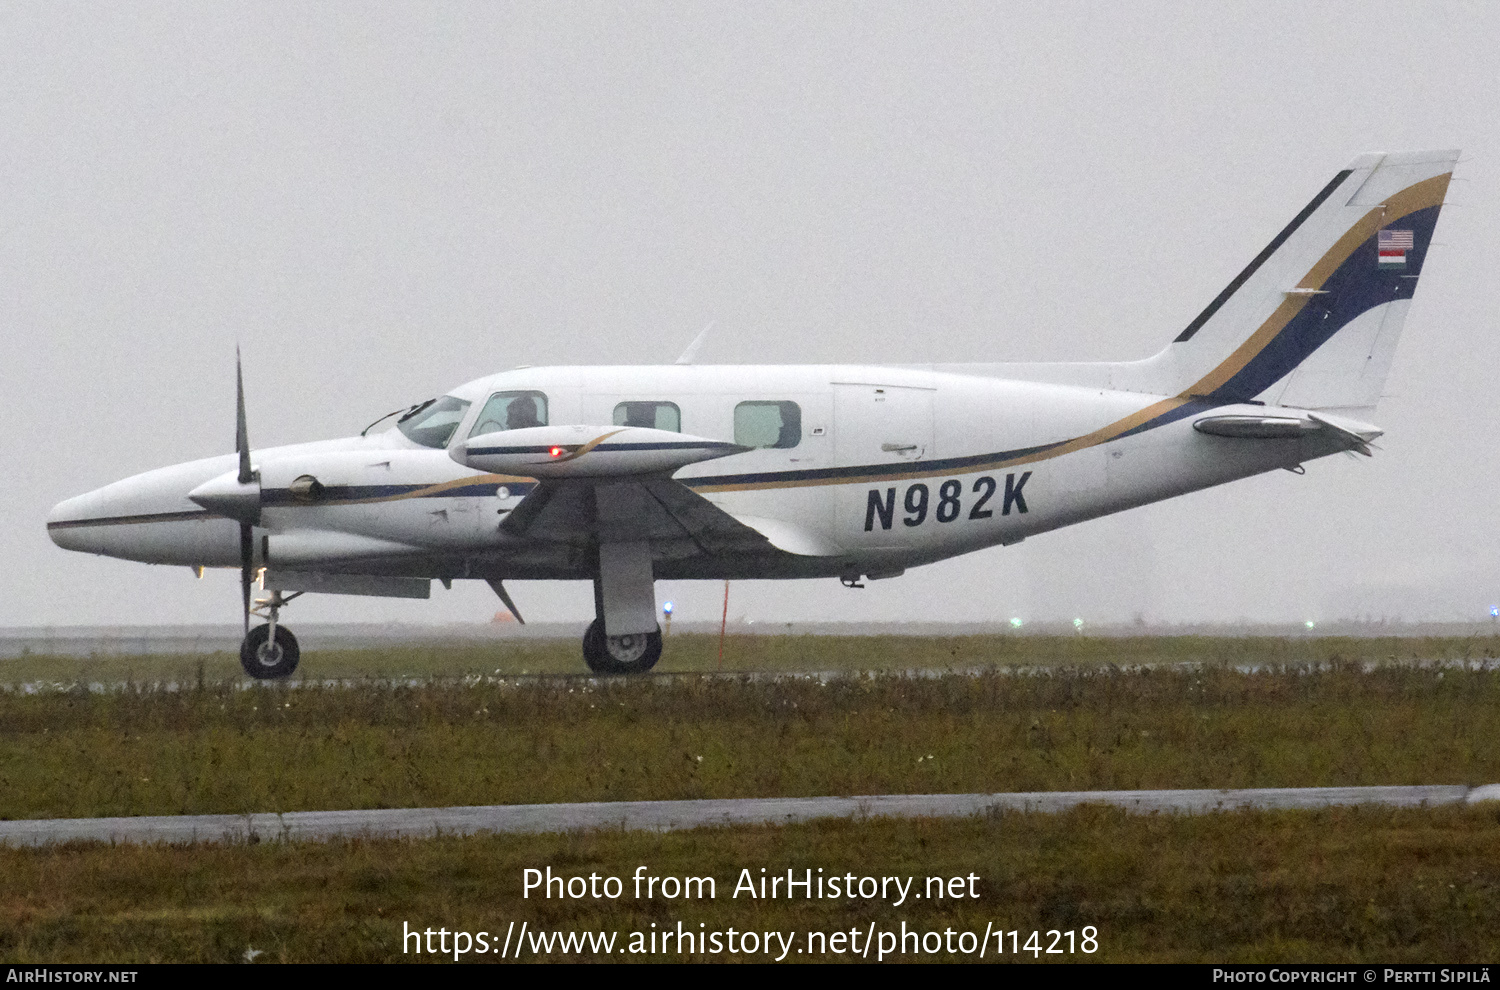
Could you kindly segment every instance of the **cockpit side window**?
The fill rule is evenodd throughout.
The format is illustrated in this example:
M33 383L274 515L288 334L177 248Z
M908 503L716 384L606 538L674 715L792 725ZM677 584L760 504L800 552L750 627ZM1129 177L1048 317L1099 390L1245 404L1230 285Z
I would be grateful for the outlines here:
M613 414L613 424L621 426L650 428L673 432L681 432L681 416L680 409L675 403L663 401L625 401L616 405Z
M401 433L413 441L425 447L444 448L472 403L452 396L445 396L418 405L401 417L396 424Z
M548 425L548 401L545 394L537 391L508 391L493 394L487 401L469 434L472 437L489 433Z
M797 403L789 401L749 401L740 403L734 409L734 427L735 443L748 447L788 449L796 447L801 441L801 412Z

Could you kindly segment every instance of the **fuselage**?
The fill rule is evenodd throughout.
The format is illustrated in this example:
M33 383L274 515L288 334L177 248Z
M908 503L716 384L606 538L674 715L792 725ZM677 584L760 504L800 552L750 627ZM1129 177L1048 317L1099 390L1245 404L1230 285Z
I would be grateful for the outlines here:
M508 428L496 412L519 398L530 424L634 424L739 444L753 449L680 468L673 478L770 539L779 552L742 555L666 554L655 560L656 577L876 577L1258 473L1287 467L1343 448L1322 434L1252 441L1204 434L1192 426L1203 412L1266 414L1273 406L1211 404L1187 398L1007 379L955 371L867 366L673 366L521 368L478 379L447 394L430 426L253 451L264 506L254 528L256 566L418 578L589 578L591 565L572 547L508 535L499 524L537 482L521 475L484 473L458 463L452 451L468 437ZM239 566L239 523L192 501L189 492L236 467L232 454L143 473L56 505L48 520L49 535L61 547L151 563L214 567Z

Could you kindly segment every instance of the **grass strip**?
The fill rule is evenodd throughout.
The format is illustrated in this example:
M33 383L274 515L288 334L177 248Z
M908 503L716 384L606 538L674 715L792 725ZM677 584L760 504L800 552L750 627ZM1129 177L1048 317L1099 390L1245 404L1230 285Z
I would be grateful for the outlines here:
M637 956L623 951L631 932L675 927L795 932L910 928L983 932L989 923L1020 932L1098 928L1098 953L1040 956L1040 961L1387 962L1476 962L1500 957L1500 814L1494 807L1218 813L1204 816L1136 816L1093 806L1061 815L1005 814L967 820L826 821L786 827L743 827L663 834L598 832L580 834L178 847L77 845L31 850L0 849L0 955L12 962L234 962L259 949L261 961L365 962L438 960L401 951L403 925L503 934L512 921L540 931L620 931L614 961L753 958L670 952ZM730 897L740 869L916 876L979 876L977 900L910 900L899 907L879 900L754 900ZM547 865L565 875L620 876L626 893L620 900L522 898L522 870ZM634 899L629 878L639 864L658 876L712 876L718 883L714 900ZM942 952L896 958L929 961L956 958ZM599 958L553 952L526 959ZM1010 961L1034 962L1024 951Z
M0 693L0 819L658 799L1159 788L1500 783L1500 672L1387 665L1368 672L1344 663L1314 672L1297 669L1170 668L1127 672L1065 667L1042 675L856 676L828 681L693 677L592 682L569 679L504 683L241 688L229 683L175 691Z

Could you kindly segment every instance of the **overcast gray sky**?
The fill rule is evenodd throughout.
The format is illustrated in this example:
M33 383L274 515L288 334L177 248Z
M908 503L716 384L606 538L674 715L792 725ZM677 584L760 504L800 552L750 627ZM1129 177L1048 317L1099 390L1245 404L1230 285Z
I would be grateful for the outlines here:
M1500 5L1479 3L681 3L0 3L0 395L0 625L236 622L236 579L65 553L47 540L44 517L53 502L148 468L233 450L233 346L244 345L251 438L259 446L352 434L383 412L516 364L670 362L708 321L716 322L699 363L1131 359L1157 351L1357 152L1422 147L1465 148L1377 420L1389 432L1373 461L1338 457L1156 505L848 591L833 581L736 584L730 615L757 620L1146 618L1168 622L1382 615L1440 619L1479 616L1500 594L1494 503L1500 180ZM310 595L287 621L485 621L498 607L487 587L458 585L421 603ZM589 618L585 586L521 583L513 593L529 619ZM665 585L685 619L718 618L721 585Z

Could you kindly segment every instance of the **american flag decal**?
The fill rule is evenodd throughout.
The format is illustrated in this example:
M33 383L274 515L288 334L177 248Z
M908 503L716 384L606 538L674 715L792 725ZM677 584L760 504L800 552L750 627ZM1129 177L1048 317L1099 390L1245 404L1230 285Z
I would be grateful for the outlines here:
M1404 267L1406 262L1406 252L1414 248L1414 233L1410 230L1400 230L1386 229L1378 232L1377 239L1378 265L1382 268Z

